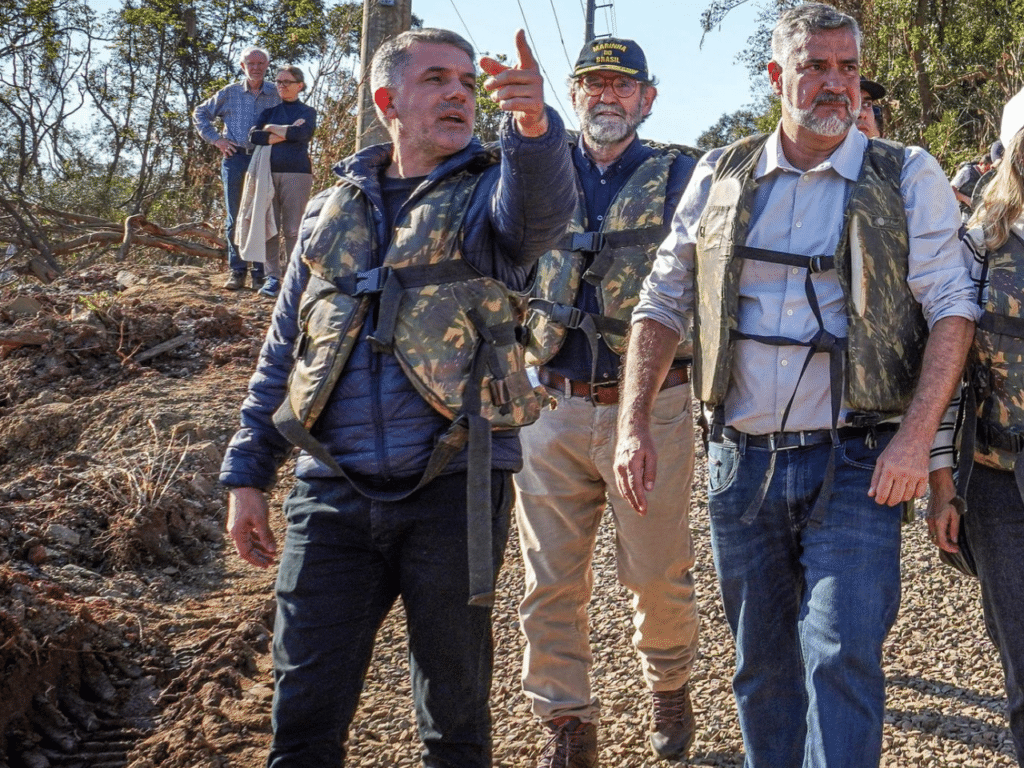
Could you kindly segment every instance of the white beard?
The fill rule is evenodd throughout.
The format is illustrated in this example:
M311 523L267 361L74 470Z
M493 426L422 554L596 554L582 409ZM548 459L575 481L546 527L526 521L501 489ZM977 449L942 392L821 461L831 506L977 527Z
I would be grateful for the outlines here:
M643 120L642 108L638 105L636 114L631 115L620 107L621 115L592 115L591 111L609 108L605 105L597 105L590 111L583 102L577 102L576 112L580 120L581 132L590 144L596 146L606 146L618 143L633 134Z
M822 136L835 137L845 134L856 120L848 99L846 99L847 114L845 118L837 115L833 115L826 118L822 118L815 115L813 109L818 104L812 104L811 108L807 109L798 108L789 98L788 94L784 90L783 98L792 117L798 125Z

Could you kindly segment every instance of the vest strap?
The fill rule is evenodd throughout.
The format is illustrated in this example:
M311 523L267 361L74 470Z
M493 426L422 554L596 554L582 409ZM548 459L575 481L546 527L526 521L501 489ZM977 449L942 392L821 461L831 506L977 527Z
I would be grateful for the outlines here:
M593 261L581 278L585 281L596 286L601 284L614 262L614 249L640 245L650 245L654 243L660 243L668 233L669 228L666 224L657 226L609 233L603 235L603 245L594 257Z
M382 266L376 268L337 278L334 282L339 291L354 297L370 294L379 294L383 289L386 282L392 271L390 267Z
M378 280L374 285L380 284L376 325L368 339L378 352L390 352L393 346L395 331L403 292L408 289L473 279L481 275L461 258L428 265L420 265L397 268L380 267L369 272L380 272L388 269L382 283Z
M338 476L350 482L360 494L368 498L387 501L397 501L408 497L436 478L466 444L469 434L465 426L456 422L438 439L422 476L413 489L402 491L387 491L371 487L351 477L318 440L305 428L292 408L290 399L286 398L273 416L273 422L278 431L290 442L308 453L327 467Z
M835 269L835 257L828 255L807 256L772 250L738 245L735 249L735 255L741 258L761 261L795 267L807 268L811 273L818 273Z
M437 441L422 475L414 487L403 491L387 491L371 487L349 475L320 442L303 426L286 398L273 417L274 426L291 443L301 448L348 482L364 497L387 501L398 501L409 497L435 479L468 442L467 495L467 541L469 568L469 605L490 607L494 601L494 577L491 523L491 426L487 419L477 414L458 418Z
M1005 335L1017 338L1024 338L1024 318L985 312L977 323L977 327L982 330L991 333Z
M580 330L586 337L591 355L590 395L592 404L597 405L596 384L596 373L599 336L603 333L612 333L625 336L629 329L629 324L619 319L583 311L578 308L541 299L529 299L528 307L548 315L553 321L561 323L567 328Z
M529 308L547 315L549 319L562 325L569 329L583 329L585 320L589 317L593 322L598 332L625 335L629 329L629 324L622 320L607 316L586 312L576 307L537 298L531 298L528 303Z
M779 430L784 432L800 383L815 353L829 354L830 401L832 422L830 427L832 447L819 493L809 518L810 524L819 526L824 522L833 489L836 464L836 450L840 444L838 425L844 382L844 355L848 339L836 337L825 329L820 307L811 278L813 272L834 268L834 257L824 256L807 257L789 253L737 246L736 251L738 256L805 268L805 296L820 329L810 340L805 341L782 336L748 334L732 329L730 339L747 339L774 346L805 346L807 351L796 385L783 414ZM773 451L768 468L755 496L741 518L741 522L751 523L761 507L774 473L775 456Z
M555 250L566 250L575 252L596 253L606 248L616 248L640 245L648 245L661 242L668 233L670 227L664 224L656 226L611 232L591 231L575 233L569 233L556 245Z

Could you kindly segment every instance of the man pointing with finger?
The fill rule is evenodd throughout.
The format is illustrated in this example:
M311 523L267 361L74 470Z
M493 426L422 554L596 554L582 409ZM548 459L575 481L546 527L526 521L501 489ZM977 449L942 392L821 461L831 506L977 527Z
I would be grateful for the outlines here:
M498 154L473 139L476 76L471 45L445 29L405 31L375 53L370 78L379 117L388 129L393 143L368 147L338 164L339 184L310 201L300 234L299 259L292 259L242 412L242 423L225 456L220 480L231 489L227 527L241 558L256 566L270 566L277 554L265 497L293 443L302 449L296 465L297 482L284 507L287 529L276 585L274 735L268 767L340 766L378 628L399 596L406 612L413 693L424 767L490 767L491 603L509 529L513 473L522 466L517 427L536 419L541 402L525 374L514 292L525 290L536 261L564 230L572 210L572 172L561 121L543 102L543 80L522 32L517 37L518 67L483 59L490 95L505 112Z
M694 329L694 391L711 413L708 438L708 502L714 558L726 615L736 642L737 664L733 682L748 768L868 768L880 760L884 699L881 646L896 617L900 598L900 529L902 504L925 493L930 448L948 399L957 385L977 314L955 202L938 162L921 149L868 138L853 128L860 102L859 29L854 19L824 4L808 3L783 12L773 32L769 78L782 106L781 122L771 136L754 136L709 153L698 163L633 314L619 424L616 469L621 492L640 510L663 480L650 425L653 403L681 334Z

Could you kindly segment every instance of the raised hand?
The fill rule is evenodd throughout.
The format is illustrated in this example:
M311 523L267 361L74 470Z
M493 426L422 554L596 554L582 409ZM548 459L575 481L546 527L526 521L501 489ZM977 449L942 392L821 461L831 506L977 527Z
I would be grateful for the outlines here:
M547 131L548 124L543 95L543 80L537 63L527 42L524 30L520 29L516 35L518 63L515 67L509 67L488 56L481 59L481 67L490 77L484 82L484 88L490 92L490 97L501 109L512 113L519 133L529 137L539 137Z

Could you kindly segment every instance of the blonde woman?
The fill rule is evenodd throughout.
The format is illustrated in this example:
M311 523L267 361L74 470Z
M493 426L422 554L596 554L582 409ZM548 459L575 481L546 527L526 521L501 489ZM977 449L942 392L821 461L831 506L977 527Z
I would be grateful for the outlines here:
M985 313L978 325L968 364L968 407L962 445L960 489L966 485L965 500L956 499L951 470L933 473L928 527L937 546L954 555L960 552L961 533L965 535L981 585L983 608L988 632L999 651L1005 675L1009 721L1018 763L1024 768L1024 460L1019 459L1024 448L1024 210L1024 90L1007 104L1003 116L1001 135L1006 155L971 219L965 240L974 256L973 273Z

